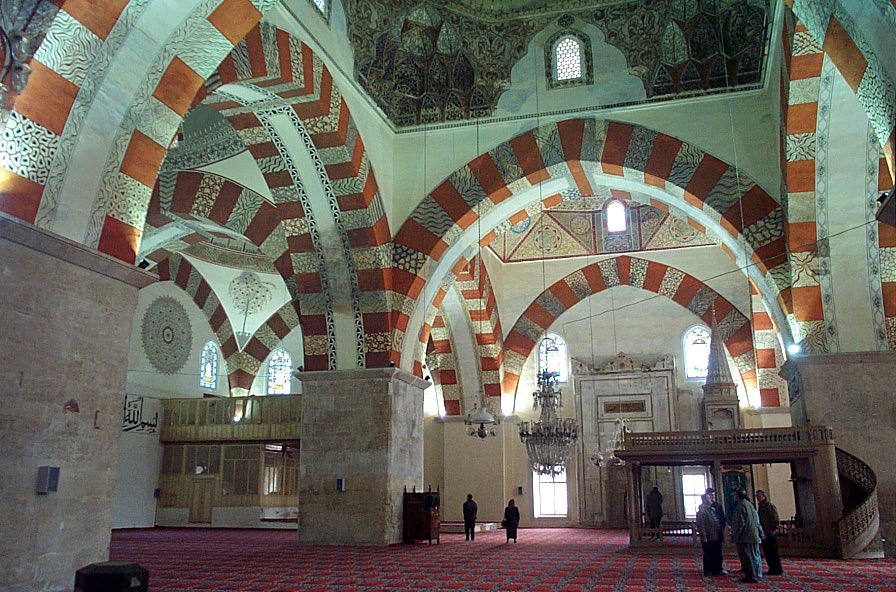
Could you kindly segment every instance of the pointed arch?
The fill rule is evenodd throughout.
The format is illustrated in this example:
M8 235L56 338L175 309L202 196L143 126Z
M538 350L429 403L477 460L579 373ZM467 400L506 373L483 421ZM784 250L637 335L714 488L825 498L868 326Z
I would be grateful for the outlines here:
M589 177L603 184L641 191L664 203L674 203L722 238L724 248L750 263L746 272L759 286L788 341L790 333L783 318L791 303L778 297L790 284L790 273L784 234L785 214L780 204L762 187L733 166L681 140L638 125L597 119L573 119L545 125L504 142L461 167L423 199L395 236L393 273L396 325L394 358L404 367L411 368L415 344L406 342L406 333L416 336L423 323L423 314L444 279L463 268L462 254L473 241L470 229L481 215L483 228L493 228L499 220L518 210L521 201L543 193L550 195L563 186L591 192ZM530 191L540 183L545 183L546 190Z
M556 282L534 299L517 321L505 339L505 377L502 387L503 393L515 393L524 364L545 333L562 314L591 295L622 285L635 287L664 296L691 311L705 323L709 323L714 310L724 337L725 346L738 367L746 389L757 388L755 359L752 332L749 319L726 299L700 280L676 268L656 262L628 256L621 256L586 265Z

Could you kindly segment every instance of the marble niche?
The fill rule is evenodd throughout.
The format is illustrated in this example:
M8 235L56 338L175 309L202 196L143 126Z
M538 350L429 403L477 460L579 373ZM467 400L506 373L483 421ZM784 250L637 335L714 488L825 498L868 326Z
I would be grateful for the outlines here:
M625 467L614 462L611 451L618 446L622 427L632 432L657 432L679 430L676 414L678 392L673 357L669 355L643 360L621 353L602 367L594 368L573 359L573 374L576 402L576 411L581 427L577 466L582 467L579 483L579 513L582 525L627 528ZM684 510L675 507L681 483L678 469L650 468L643 471L645 492L657 485L666 498L664 509L669 519ZM603 456L603 466L598 467L594 460L599 453Z

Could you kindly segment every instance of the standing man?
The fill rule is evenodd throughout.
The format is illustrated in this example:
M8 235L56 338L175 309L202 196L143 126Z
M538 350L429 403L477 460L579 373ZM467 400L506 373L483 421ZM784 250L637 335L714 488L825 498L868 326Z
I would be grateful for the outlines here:
M772 576L783 575L777 543L776 532L780 525L778 512L775 506L769 500L764 491L759 490L755 493L758 506L757 510L761 527L766 537L762 541L762 546L768 566L768 575Z
M708 493L701 496L702 503L699 507L696 517L696 523L703 550L703 576L724 575L722 548L724 536L724 529L719 520L717 514L712 507L714 500L714 494Z
M464 525L466 540L471 541L475 540L475 525L478 509L477 505L473 498L472 494L468 494L467 499L463 506Z
M663 502L663 496L655 485L647 495L645 504L647 515L649 519L649 528L654 529L660 529L663 512L662 504ZM655 533L655 538L661 538L661 531Z
M762 565L759 550L759 545L763 536L757 511L747 497L747 491L741 487L735 493L736 499L732 513L730 524L733 539L736 544L738 554L744 575L739 582L748 583L757 583L762 577Z
M714 488L709 488L705 489L705 494L711 495L713 496L713 500L711 504L712 509L716 516L723 531L727 522L724 510L721 504L716 500Z

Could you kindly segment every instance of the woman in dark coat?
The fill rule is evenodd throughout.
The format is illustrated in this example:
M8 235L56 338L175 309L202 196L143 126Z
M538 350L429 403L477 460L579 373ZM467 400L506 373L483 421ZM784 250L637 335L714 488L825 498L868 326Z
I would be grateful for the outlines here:
M512 538L516 544L517 541L517 531L520 519L520 513L512 498L505 509L503 524L506 528L507 542Z

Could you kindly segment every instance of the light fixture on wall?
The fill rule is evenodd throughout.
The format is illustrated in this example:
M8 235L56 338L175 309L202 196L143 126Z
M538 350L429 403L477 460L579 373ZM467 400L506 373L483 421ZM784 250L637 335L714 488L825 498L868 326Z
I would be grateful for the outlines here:
M58 10L57 6L43 0L29 0L9 1L3 0L0 4L0 49L3 55L0 70L0 125L5 125L10 116L10 110L5 106L10 93L18 95L25 89L32 68L27 62L32 58L48 27Z
M520 440L525 444L529 460L533 470L538 474L555 476L564 472L569 460L571 449L578 436L578 421L573 418L559 418L556 411L562 407L561 392L556 388L557 380L556 372L543 371L538 374L538 390L533 393L534 401L534 408L541 407L540 418L535 422L520 422L519 427Z

